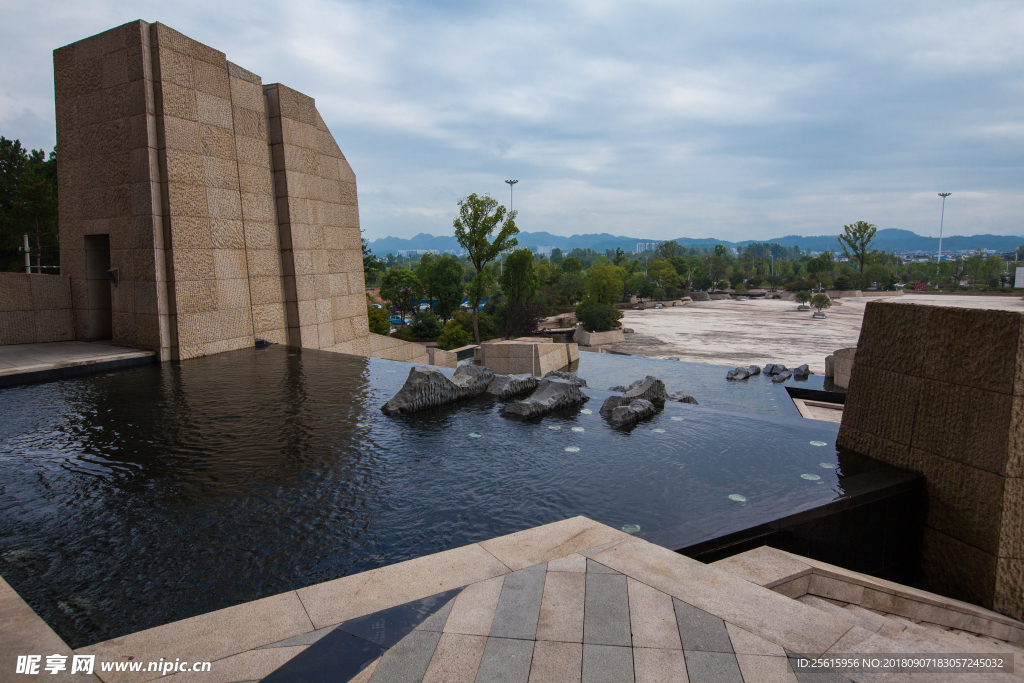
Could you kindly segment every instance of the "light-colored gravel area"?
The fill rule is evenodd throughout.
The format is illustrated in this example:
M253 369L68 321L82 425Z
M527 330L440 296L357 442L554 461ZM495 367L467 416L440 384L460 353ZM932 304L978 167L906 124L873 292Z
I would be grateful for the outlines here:
M825 357L838 349L857 346L866 304L878 300L897 305L912 303L985 309L997 309L1024 312L1024 301L1015 296L982 296L909 294L901 297L884 298L858 297L839 300L826 314L826 319L814 319L811 311L798 311L794 301L754 299L744 301L728 300L690 303L679 307L625 312L622 322L625 327L634 329L636 333L625 335L625 343L603 347L613 351L659 358L676 356L682 361L734 366L756 364L781 363L791 367L806 363L815 374L823 374Z

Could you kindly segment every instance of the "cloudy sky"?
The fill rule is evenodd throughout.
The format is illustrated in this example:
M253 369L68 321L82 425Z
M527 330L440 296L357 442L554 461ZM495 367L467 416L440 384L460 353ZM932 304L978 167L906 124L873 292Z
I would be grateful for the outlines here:
M358 176L361 223L367 237L450 234L456 198L477 191L508 201L507 178L519 178L514 200L521 230L561 233L603 232L654 239L709 236L732 240L835 233L855 220L937 236L941 190L954 192L946 207L946 234L1024 234L1024 5L1017 3L909 2L629 2L579 1L461 2L203 0L176 2L92 0L0 1L0 134L48 150L54 143L52 49L131 20L160 21L227 53L229 59L261 75L265 83L282 82L312 96Z

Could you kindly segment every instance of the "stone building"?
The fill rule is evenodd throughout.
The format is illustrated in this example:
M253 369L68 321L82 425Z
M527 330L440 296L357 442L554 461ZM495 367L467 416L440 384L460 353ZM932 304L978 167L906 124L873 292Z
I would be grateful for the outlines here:
M50 290L55 276L3 274L0 290L29 293L22 308L0 304L0 343L111 339L115 345L157 350L161 360L180 360L252 346L257 340L414 362L427 362L426 348L368 332L355 175L310 97L280 84L264 85L258 76L228 61L224 54L159 23L133 22L54 50L61 259L61 277L70 291L70 312L42 314L32 302L33 281L46 278Z

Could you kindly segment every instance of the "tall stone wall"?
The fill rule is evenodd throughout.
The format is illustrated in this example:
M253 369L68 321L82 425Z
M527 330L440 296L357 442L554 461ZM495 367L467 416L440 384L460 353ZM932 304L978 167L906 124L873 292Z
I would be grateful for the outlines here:
M880 302L867 304L837 445L925 474L927 482L928 508L923 541L923 586L930 590L990 608L1018 619L1024 618L1024 348L1024 315L1019 313Z
M190 358L253 345L255 338L306 347L369 354L355 176L316 109L313 99L279 84L264 86L259 77L227 61L225 55L161 24L135 21L54 51L62 272L70 277L76 339L112 338L114 344L158 350L162 360ZM106 276L107 268L118 272L116 285ZM109 261L95 267L109 249Z
M2 272L0 276L0 345L68 341L74 339L70 282L68 276Z
M295 301L290 333L295 345L314 348L355 351L352 342L369 335L362 264L355 175L317 110L313 99L281 84L265 86L283 260L286 265L285 290L290 301Z

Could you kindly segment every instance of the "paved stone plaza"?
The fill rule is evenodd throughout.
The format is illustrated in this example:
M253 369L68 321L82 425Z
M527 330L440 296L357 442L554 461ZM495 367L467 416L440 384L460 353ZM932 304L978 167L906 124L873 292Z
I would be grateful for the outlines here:
M840 299L841 305L827 310L825 319L813 319L810 311L798 311L795 301L753 299L742 301L730 300L695 302L679 307L625 312L622 324L635 330L635 334L625 336L625 343L609 346L612 350L651 357L678 356L680 360L720 365L743 366L752 364L781 363L791 368L807 362L812 372L823 374L825 356L837 349L857 346L866 303L875 299L866 297ZM902 297L885 299L896 304L911 303L972 308L1024 311L1024 302L1018 297L908 294Z
M1024 624L994 612L764 547L708 566L580 516L558 522L296 590L117 638L74 651L97 656L99 662L211 661L208 674L102 673L91 679L114 683L150 681L229 683L260 680L295 683L414 681L475 682L585 681L797 683L804 680L903 681L907 676L895 674L850 674L810 678L795 674L787 653L989 653L1003 656L1024 654ZM72 653L6 584L0 582L0 602L7 617L0 625L0 666L13 665L14 655L37 651ZM992 673L971 675L978 682L1024 680L1021 674ZM932 673L924 681L953 681L961 677ZM60 674L51 680L90 680L88 676Z

